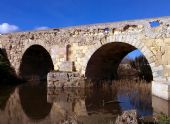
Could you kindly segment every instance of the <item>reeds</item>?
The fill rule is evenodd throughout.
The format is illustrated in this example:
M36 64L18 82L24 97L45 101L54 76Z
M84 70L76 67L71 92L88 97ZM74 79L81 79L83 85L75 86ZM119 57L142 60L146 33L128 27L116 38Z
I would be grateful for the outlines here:
M106 86L106 88L111 87L114 89L115 88L121 90L131 90L132 88L139 91L146 92L150 93L151 89L151 83L147 82L144 80L138 80L134 81L134 80L123 79L121 80L105 81L92 81L90 80L86 81L86 87L96 87L96 86L105 88Z
M115 88L121 90L128 91L132 91L132 89L137 91L150 94L151 90L151 83L149 83L143 80L139 80L135 81L131 80L115 80L117 81L112 81L112 85L111 85L113 89Z
M107 91L108 89L108 88L112 90L112 92L116 92L119 96L126 96L130 101L132 105L138 108L142 111L144 111L150 108L152 105L151 96L152 98L151 91L151 83L149 83L143 80L138 80L134 81L135 80L129 80L125 79L127 80L122 80L108 81L92 82L91 80L90 85L91 86L95 87L98 86L97 88L101 88L102 90ZM95 84L95 83L99 83L100 84Z
M125 80L121 80L119 81L113 82L112 85L112 89L116 90L120 93L117 94L122 95L120 94L124 95L128 96L128 97L130 100L131 104L132 104L138 108L142 111L142 110L144 111L150 108L151 105L152 107L152 103L151 98L152 97L151 92L151 83L145 82L147 81L141 81L143 80L139 81Z

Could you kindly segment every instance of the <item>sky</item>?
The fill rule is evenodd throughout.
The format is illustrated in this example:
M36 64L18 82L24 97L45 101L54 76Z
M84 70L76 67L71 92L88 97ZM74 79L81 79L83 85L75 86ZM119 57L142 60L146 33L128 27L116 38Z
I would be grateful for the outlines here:
M5 33L19 31L37 30L51 28L55 28L71 26L89 24L100 23L120 21L126 20L139 19L156 17L165 16L170 16L170 0L0 0L0 33ZM139 52L135 53L139 55Z

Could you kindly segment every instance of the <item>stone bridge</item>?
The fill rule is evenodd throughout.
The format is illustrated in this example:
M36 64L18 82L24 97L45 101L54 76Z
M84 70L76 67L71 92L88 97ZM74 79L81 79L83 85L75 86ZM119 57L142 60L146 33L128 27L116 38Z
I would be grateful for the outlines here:
M64 28L56 29L52 29L40 31L22 32L6 34L0 35L0 47L3 52L7 57L11 65L14 69L17 75L23 77L29 77L33 75L37 78L41 77L46 76L48 72L52 70L61 71L73 71L77 74L82 77L86 77L90 79L115 79L117 70L119 64L124 57L130 52L136 49L140 50L146 58L151 68L152 73L153 77L152 86L152 93L155 95L165 99L170 100L170 17L161 17L163 18L158 18L139 20L128 21L112 23L98 24Z

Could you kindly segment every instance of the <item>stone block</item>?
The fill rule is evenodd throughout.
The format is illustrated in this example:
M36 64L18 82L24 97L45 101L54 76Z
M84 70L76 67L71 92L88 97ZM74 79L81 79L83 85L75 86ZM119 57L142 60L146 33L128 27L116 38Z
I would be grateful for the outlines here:
M163 66L161 65L159 66L155 67L157 66L153 67L153 72L159 71L163 70Z
M50 89L52 86L52 88L67 87L85 87L85 81L83 77L82 78L78 72L63 72L55 71L53 72L48 73L47 82L48 84L47 85Z
M170 100L170 84L168 84L168 82L163 83L165 82L161 82L153 81L152 84L152 94L156 96L166 100Z
M59 71L61 71L72 72L73 70L73 62L67 61L65 61L61 63L59 67Z
M162 39L155 39L156 44L160 46L164 46L164 40Z
M153 111L156 113L162 113L167 115L170 116L170 102L168 101L155 96L152 96L152 103Z

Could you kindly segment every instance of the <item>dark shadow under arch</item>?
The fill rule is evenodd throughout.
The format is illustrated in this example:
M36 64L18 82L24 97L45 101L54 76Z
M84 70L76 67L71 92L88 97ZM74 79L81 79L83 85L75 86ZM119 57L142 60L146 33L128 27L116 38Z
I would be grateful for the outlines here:
M98 49L95 52L91 57L87 65L85 75L87 78L88 79L94 81L109 80L113 80L118 79L117 70L120 63L125 56L129 53L137 49L137 48L129 44L121 42L111 42L113 43L108 43L102 46ZM150 71L152 74L151 68L149 68L151 69L147 71Z
M40 80L48 78L47 77L47 73L54 68L52 60L50 55L47 50L43 47L39 45L33 45L27 49L22 58L22 59L19 71L20 72L20 76L24 79L29 80L35 80L40 79Z

